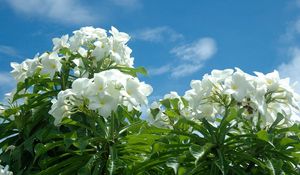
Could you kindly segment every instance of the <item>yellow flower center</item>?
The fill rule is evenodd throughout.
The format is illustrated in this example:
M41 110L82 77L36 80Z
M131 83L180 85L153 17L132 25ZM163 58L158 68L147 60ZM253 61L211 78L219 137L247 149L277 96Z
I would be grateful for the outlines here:
M237 90L238 88L239 87L235 84L232 84L231 87L233 90Z

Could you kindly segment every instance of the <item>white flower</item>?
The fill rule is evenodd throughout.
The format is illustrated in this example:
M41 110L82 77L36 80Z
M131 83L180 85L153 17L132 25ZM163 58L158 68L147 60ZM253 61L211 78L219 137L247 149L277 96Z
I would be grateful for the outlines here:
M91 80L87 78L79 78L75 80L72 84L72 92L76 94L76 96L86 96L88 94L87 90L91 85Z
M106 30L99 28L95 28L91 26L87 26L89 27L83 27L78 31L74 31L74 35L75 34L81 33L79 34L86 36L84 37L88 39L86 40L91 40L100 39L100 40L107 37Z
M141 111L141 105L147 104L147 98L152 92L152 88L151 86L139 81L137 78L130 76L132 75L125 74L116 69L112 69L93 74L95 77L90 79L86 78L79 78L75 80L72 84L72 89L68 89L59 93L57 99L53 99L52 102L53 103L51 109L49 113L54 116L56 125L59 124L63 117L67 117L73 112L75 107L79 110L83 107L82 102L86 102L88 109L96 111L100 115L104 117L109 117L113 111L115 111L119 105L123 105L130 111L134 109Z
M180 97L177 92L173 91L172 91L168 94L164 95L164 99L177 99L175 98L180 99Z
M200 118L204 118L203 117L208 119L213 120L213 119L216 115L218 111L217 110L213 104L206 103L206 104L199 105L198 110L198 115Z
M70 46L70 44L68 42L69 37L68 35L64 35L60 38L53 38L52 40L54 47L53 46L53 51L56 51L62 48L69 48Z
M62 65L60 62L61 59L56 52L52 52L51 54L45 53L40 56L41 62L43 67L42 69L42 73L47 74L49 74L52 80L56 72L60 72Z
M114 40L118 41L119 42L125 43L129 41L130 38L129 35L123 32L119 32L116 28L112 26L110 31L108 32L111 33L113 36Z
M125 102L124 105L128 107L129 111L133 110L131 109L133 108L137 108L135 109L140 110L140 104L146 104L148 103L147 98L152 92L153 90L151 86L146 84L142 82L142 83L136 78L128 78L125 87L125 89L122 94L123 94L125 98Z
M85 58L86 56L87 58L87 50L82 47L81 46L78 50L78 52L81 56Z
M75 106L75 101L74 97L77 95L70 89L68 89L64 91L60 91L58 94L57 99L52 99L52 104L51 109L49 112L49 114L53 116L55 119L54 124L57 125L59 124L64 117L69 117L73 111L72 110Z
M228 94L232 95L238 102L242 102L243 99L248 96L248 92L252 90L253 89L253 85L250 82L250 76L239 70L238 71L234 73L230 79L225 80L225 84L226 88L225 93Z
M27 71L27 75L28 77L32 77L35 73L37 70L37 69L41 67L41 64L39 59L37 56L32 59L27 59L24 61L27 66L28 70Z
M211 76L213 80L213 82L217 82L220 83L222 82L231 76L232 76L232 75L234 71L235 70L230 69L220 70L215 70L217 69L213 70L212 69Z
M7 164L5 167L1 165L0 166L0 175L13 175L13 172L9 171L9 167Z
M15 63L17 62L13 62L12 61L11 66L13 69L11 72L12 76L14 77L17 82L24 82L27 77L28 65L27 66L26 62L22 62L21 64Z
M79 51L78 50L81 45L83 45L83 36L80 34L75 33L74 36L70 37L69 42L70 46L69 49L73 52Z
M259 79L264 82L267 87L267 88L269 91L273 91L277 90L277 89L279 86L280 79L278 71L277 72L276 70L272 72L265 75L263 73L257 72L253 72L257 75L258 79Z
M103 93L107 85L106 81L107 81L106 75L105 77L103 73L96 73L95 75L94 73L94 77L93 81L94 80L91 86L89 86L87 90L89 94L96 94Z
M104 93L102 93L94 96L90 96L90 100L89 109L93 110L97 110L101 116L105 117L106 118L111 115L111 112L116 110L117 108L117 106L118 100L112 96L109 95Z
M27 59L20 64L12 61L11 66L14 69L11 72L12 76L14 77L17 82L21 82L25 81L26 78L31 77L33 76L36 71L40 66L40 63L38 57L36 56L35 58L31 59Z
M85 68L85 66L82 60L82 59L77 58L73 60L73 62L76 66L74 68L74 75L78 77L83 77L87 78L88 76L88 72Z
M148 113L148 117L146 119L149 123L160 128L169 128L171 127L170 123L170 119L164 114L162 108L161 110L161 105L157 102L153 102L147 112ZM155 111L157 112L156 115L151 113L151 111Z
M109 46L106 44L100 41L96 41L95 44L94 42L95 48L92 53L92 57L93 55L96 59L98 61L102 60L107 55L109 51Z

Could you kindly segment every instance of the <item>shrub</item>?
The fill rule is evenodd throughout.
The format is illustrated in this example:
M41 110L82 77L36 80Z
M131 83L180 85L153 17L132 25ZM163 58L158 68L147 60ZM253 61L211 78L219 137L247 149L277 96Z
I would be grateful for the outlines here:
M9 174L8 168L16 174L133 174L275 174L299 175L300 171L300 124L293 120L299 113L299 95L295 92L287 79L281 79L277 71L267 74L256 72L253 76L238 69L213 70L210 74L205 74L202 80L192 80L190 89L181 97L175 91L168 94L162 99L149 105L146 120L142 118L142 106L147 106L148 102L147 98L152 92L152 87L138 79L137 74L147 74L143 67L134 68L131 50L127 45L130 36L112 27L108 34L103 28L84 27L74 32L72 36L65 35L60 38L53 38L54 49L20 63L11 63L13 75L17 82L17 86L0 109L2 121L0 129L1 164L8 165L0 171Z

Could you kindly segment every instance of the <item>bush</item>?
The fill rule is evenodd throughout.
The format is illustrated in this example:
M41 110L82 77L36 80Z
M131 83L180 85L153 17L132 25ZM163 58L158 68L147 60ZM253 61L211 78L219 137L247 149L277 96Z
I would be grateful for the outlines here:
M0 109L0 115L2 119L0 130L1 164L9 166L1 167L0 174L34 174L44 175L53 174L180 174L188 174L251 174L298 175L300 171L300 124L292 119L299 114L299 95L295 92L287 79L281 79L277 71L267 74L256 72L254 76L237 69L214 70L209 74L204 75L203 80L192 80L190 89L182 96L172 92L150 106L146 120L142 118L142 107L148 104L147 98L152 92L152 87L138 79L137 74L147 74L143 67L134 68L130 48L126 45L130 37L126 34L112 27L108 34L103 28L84 27L74 32L72 36L65 35L60 38L53 38L54 49L20 63L10 63L13 69L12 74L17 82L17 86Z

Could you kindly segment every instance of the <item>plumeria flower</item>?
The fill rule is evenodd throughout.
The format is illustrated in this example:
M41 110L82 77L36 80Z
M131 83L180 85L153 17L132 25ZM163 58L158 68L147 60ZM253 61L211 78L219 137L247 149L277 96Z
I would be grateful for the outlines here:
M108 32L111 33L114 38L114 40L118 41L119 42L125 43L129 41L130 38L129 35L123 32L119 32L116 28L112 26L110 31Z
M227 69L223 70L212 70L211 74L212 80L212 82L222 83L223 82L228 78L231 77L234 71L235 70L230 69Z
M150 110L149 108L147 112L148 113L148 117L146 119L149 123L160 128L171 128L170 119L164 114L162 109L161 108L161 104L157 102L153 102L150 106ZM152 111L156 111L158 113L154 114L152 113Z
M41 64L39 59L38 56L36 56L32 59L27 59L24 61L28 68L27 73L27 77L31 77L35 74L37 70L41 68Z
M91 85L92 83L90 79L86 78L79 78L75 80L72 84L72 92L78 96L87 96L88 92L87 90Z
M88 52L85 48L81 47L78 49L78 53L84 58L88 56L87 55Z
M70 46L70 44L68 42L69 37L68 35L64 35L60 38L53 38L52 40L54 47L53 46L53 51L57 51L62 48L69 48Z
M265 75L263 73L257 72L253 72L257 75L258 79L264 81L264 84L268 87L266 88L270 91L276 91L279 86L280 79L278 71L277 72L276 70L272 72Z
M151 94L153 90L151 86L144 83L139 82L138 79L134 78L129 78L126 83L125 88L122 92L121 90L122 95L126 98L125 99L124 105L127 106L129 111L130 111L134 108L137 108L135 109L140 110L140 104L147 104L148 102L146 97L150 95Z
M104 71L97 73L95 73L93 78L90 79L86 78L79 78L75 80L72 84L72 89L68 89L59 93L57 99L53 99L50 114L54 116L56 125L63 119L61 118L67 117L72 114L72 110L77 106L83 106L82 103L84 100L87 104L88 109L96 111L101 116L106 118L110 116L117 108L120 105L127 107L128 111L135 109L141 111L141 105L147 104L147 98L152 92L152 88L151 86L139 81L138 79L131 76L123 73L116 69L112 69Z
M13 69L11 72L11 74L15 79L18 82L24 82L27 77L28 65L26 62L22 62L21 64L14 62L13 63L12 61L11 66Z
M250 83L249 81L251 81L249 76L243 72L241 71L237 71L232 75L231 79L229 79L225 80L225 84L226 88L225 93L233 96L238 102L242 102L243 99L247 96L248 96L248 92L252 90L250 89L253 89L253 87Z
M106 44L100 41L96 41L94 44L95 48L92 53L92 57L93 56L95 57L97 61L99 61L105 58L106 54L107 55L109 51L109 46Z
M55 119L54 124L57 125L61 122L64 117L68 117L71 115L72 111L72 110L75 106L76 102L74 97L77 95L70 89L68 89L64 91L60 91L58 94L57 99L52 99L52 104L51 109L49 112Z
M71 61L76 65L74 69L74 75L78 77L82 77L87 78L88 76L88 72L85 68L85 66L82 60L82 59L77 58Z
M45 53L40 56L41 62L43 68L42 69L42 73L46 74L50 74L49 75L52 80L56 72L60 72L61 68L62 68L62 64L60 63L61 59L56 52L52 52L51 54Z
M104 93L102 93L95 96L91 96L90 98L89 109L93 110L97 110L101 116L105 117L106 118L111 115L111 112L116 110L117 108L118 100L112 96L109 95Z
M107 86L107 79L102 72L100 73L98 73L94 74L94 79L92 80L94 80L90 87L87 89L90 95L91 94L98 94L103 93Z
M102 39L107 37L106 30L99 28L95 28L91 26L86 26L88 27L83 27L79 30L78 31L74 31L74 34L80 34L86 38L88 40Z

